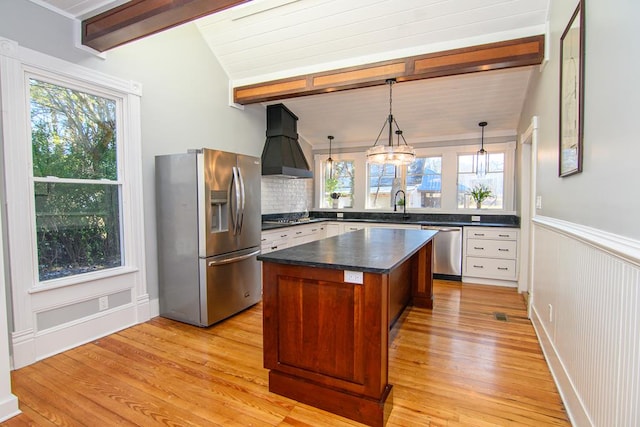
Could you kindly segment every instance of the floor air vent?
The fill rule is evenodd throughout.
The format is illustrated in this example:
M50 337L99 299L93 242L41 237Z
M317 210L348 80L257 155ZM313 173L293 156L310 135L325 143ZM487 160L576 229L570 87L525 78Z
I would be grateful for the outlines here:
M506 313L494 312L494 318L497 320L501 321L505 321L505 323L508 319Z

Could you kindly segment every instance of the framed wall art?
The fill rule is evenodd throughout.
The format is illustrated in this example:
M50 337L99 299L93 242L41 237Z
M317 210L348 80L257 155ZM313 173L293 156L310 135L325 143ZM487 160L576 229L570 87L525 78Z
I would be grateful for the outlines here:
M560 39L560 76L559 141L559 176L565 177L582 171L583 132L584 78L584 35L585 31L584 8L584 0L581 0L568 23Z

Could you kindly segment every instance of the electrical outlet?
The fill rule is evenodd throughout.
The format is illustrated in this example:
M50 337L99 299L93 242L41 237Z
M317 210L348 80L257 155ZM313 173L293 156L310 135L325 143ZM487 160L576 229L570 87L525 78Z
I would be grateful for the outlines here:
M338 212L337 214L337 218L343 218L344 214L342 212Z
M476 215L472 215L471 217L471 221L473 222L477 222L481 221L481 216Z
M99 311L107 310L108 308L108 296L102 296L104 297L100 297L98 301L99 303Z
M552 323L553 321L553 308L552 304L548 304L548 308L549 322Z
M349 271L345 270L344 273L344 282L346 283L363 284L363 272L353 271Z
M542 196L538 195L537 197L536 195L536 209L542 209Z

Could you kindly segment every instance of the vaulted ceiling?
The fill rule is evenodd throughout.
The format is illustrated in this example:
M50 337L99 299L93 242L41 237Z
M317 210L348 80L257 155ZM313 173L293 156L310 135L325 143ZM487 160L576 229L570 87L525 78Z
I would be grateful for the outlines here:
M206 42L228 75L234 87L382 61L544 34L549 0L254 0L199 19L196 24ZM537 68L532 66L399 83L393 86L393 110L407 140L416 143L473 137L479 134L478 121L488 121L486 136L514 134L531 74ZM326 145L326 135L333 134L337 145L368 144L376 137L389 109L389 88L379 86L368 88L282 100L300 119L298 125L300 135L317 148ZM99 0L37 0L66 15L80 20L127 2Z

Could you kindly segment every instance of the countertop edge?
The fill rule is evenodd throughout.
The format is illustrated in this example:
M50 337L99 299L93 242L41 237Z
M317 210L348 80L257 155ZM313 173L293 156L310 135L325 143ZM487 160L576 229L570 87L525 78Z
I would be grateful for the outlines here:
M339 218L335 219L331 218L315 218L307 221L303 221L292 223L276 223L262 224L262 231L267 231L303 225L331 222L346 223L374 223L409 225L432 226L470 227L468 226L475 227L479 226L486 227L509 228L520 228L519 225L504 223L463 222L445 222L423 221L382 220L368 219L347 219Z

